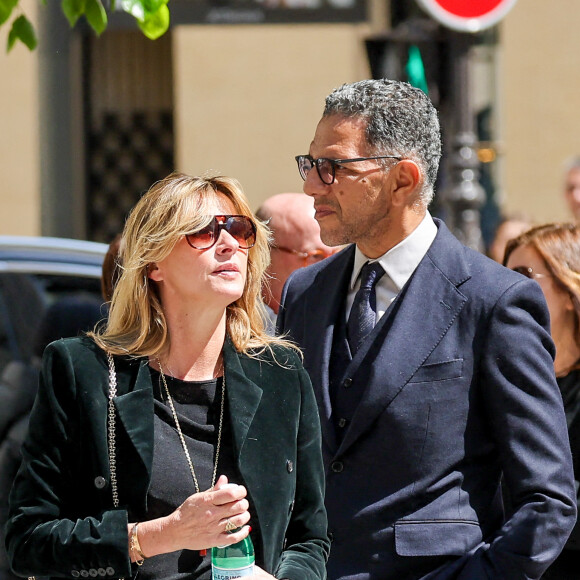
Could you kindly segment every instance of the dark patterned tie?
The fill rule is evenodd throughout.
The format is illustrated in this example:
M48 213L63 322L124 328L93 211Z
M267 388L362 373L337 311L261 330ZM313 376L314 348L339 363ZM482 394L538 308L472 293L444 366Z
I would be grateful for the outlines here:
M376 301L375 286L378 281L385 273L383 267L377 262L367 262L363 267L360 274L361 282L360 287L355 296L347 325L348 339L351 350L353 356L365 339L370 333L375 325L376 313Z

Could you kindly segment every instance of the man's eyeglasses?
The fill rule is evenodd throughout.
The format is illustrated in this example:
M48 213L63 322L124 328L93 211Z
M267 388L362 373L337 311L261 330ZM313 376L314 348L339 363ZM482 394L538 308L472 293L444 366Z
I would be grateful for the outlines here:
M299 172L303 180L306 180L309 173L314 166L316 166L317 172L321 180L324 184L331 185L335 179L336 167L340 167L343 164L369 160L386 159L395 159L400 160L401 156L394 156L388 155L384 156L362 157L346 159L337 159L321 158L315 159L309 155L299 155L295 157L298 167Z
M535 273L531 267L523 266L519 266L512 268L512 270L521 274L525 276L530 279L538 278L536 279L545 278L549 278L554 276L547 274Z
M204 250L210 248L216 244L223 229L237 241L241 249L248 249L254 246L256 241L256 228L254 223L248 216L240 215L216 215L207 226L195 232L184 235L188 243L193 249Z
M331 252L327 252L321 249L313 250L306 252L301 251L285 247L284 246L274 245L271 249L276 249L283 252L298 256L303 262L303 268L309 264L319 262L333 254Z

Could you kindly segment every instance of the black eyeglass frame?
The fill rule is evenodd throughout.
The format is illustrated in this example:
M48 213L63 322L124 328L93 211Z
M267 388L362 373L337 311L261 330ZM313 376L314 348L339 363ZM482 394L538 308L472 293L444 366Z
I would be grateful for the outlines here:
M214 215L208 225L194 232L185 235L186 241L193 249L200 250L206 250L214 246L218 241L223 229L238 242L240 249L250 249L255 245L257 232L255 223L249 216L236 214L227 215ZM253 238L253 241L249 244L242 243L239 236L232 234L230 230L236 221L241 221L250 224L252 234L243 240ZM205 230L209 233L210 227L212 230L213 240L211 244L206 246L201 247L192 243L191 238L199 234Z
M309 160L312 166L316 168L319 177L322 182L327 185L332 185L335 180L336 167L346 163L360 162L360 161L384 159L393 159L402 160L401 156L386 155L382 156L362 157L346 159L332 159L323 157L315 159L310 155L299 155L295 157L300 175L305 182L308 174L303 171L303 160ZM331 167L331 178L330 182L324 180L321 174L320 165L324 162L329 162Z

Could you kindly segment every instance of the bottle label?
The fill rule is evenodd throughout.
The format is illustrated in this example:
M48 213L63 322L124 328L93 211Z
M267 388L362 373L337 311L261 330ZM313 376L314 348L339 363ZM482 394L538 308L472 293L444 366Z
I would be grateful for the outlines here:
M254 565L252 564L245 566L241 568L230 569L222 568L216 566L212 563L212 580L233 580L235 579L253 575L254 571Z

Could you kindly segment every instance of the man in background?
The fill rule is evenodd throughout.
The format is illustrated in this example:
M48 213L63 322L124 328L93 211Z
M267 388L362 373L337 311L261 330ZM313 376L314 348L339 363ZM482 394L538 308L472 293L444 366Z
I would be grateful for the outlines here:
M567 203L571 213L576 221L580 220L580 156L576 156L569 159L565 164L565 169L564 190Z
M267 271L269 283L263 289L263 296L270 318L267 322L269 331L273 332L279 307L283 287L289 275L295 270L320 261L334 253L337 249L326 246L320 239L320 228L314 217L313 199L302 193L281 193L268 198L256 212L256 216L267 223L272 231L273 237L271 248L271 262Z

